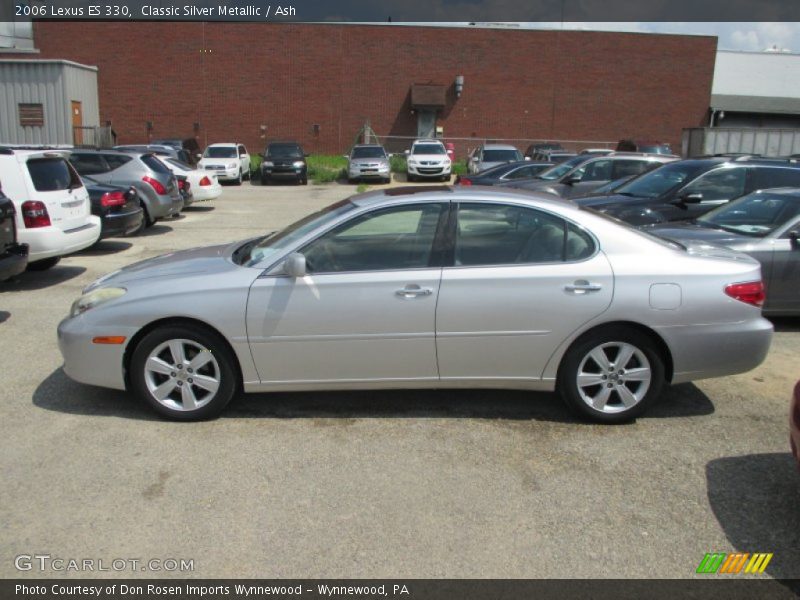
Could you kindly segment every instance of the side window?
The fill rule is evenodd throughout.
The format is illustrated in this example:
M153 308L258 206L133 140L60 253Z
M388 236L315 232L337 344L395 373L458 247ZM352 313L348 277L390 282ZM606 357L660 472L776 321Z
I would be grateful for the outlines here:
M720 168L708 172L692 182L680 191L680 195L694 193L701 193L704 201L726 201L742 195L745 191L746 173L746 168Z
M504 179L518 179L531 177L535 175L537 171L536 167L531 167L523 166L525 167L520 167L510 172L505 175Z
M309 273L324 273L425 268L430 265L435 235L444 204L418 204L409 206L395 207L373 211L355 218L314 240L301 250L305 257Z
M238 151L240 155L242 154L246 154L247 152L246 148L242 145L239 145L238 147Z
M583 230L568 222L567 227L565 249L565 260L568 262L585 260L593 255L595 251L595 244L593 238Z
M580 182L606 181L611 179L612 167L612 161L608 160L597 160L590 162L575 172L574 175L580 175Z
M69 161L80 175L88 175L101 174L110 170L100 154L86 154L74 153L69 156Z
M756 190L783 187L800 187L800 168L777 168L757 166L753 168L753 180L752 189Z
M626 177L634 176L649 170L660 163L653 161L631 160L619 160L613 162L612 175L610 179L614 180Z
M132 160L132 157L124 155L113 155L109 154L104 156L105 159L108 164L110 170L116 169Z
M466 266L528 264L564 261L566 222L558 217L536 210L512 205L463 203L459 205L455 249L455 266Z

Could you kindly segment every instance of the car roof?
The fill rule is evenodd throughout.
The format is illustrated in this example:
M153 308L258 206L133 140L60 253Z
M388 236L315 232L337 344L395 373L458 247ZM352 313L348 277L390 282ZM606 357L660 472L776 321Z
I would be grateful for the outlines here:
M382 148L384 147L380 144L356 144L352 147L354 148L361 147L369 147Z
M489 149L493 149L514 150L518 150L515 146L508 144L500 144L492 143L490 144L484 144L483 146L484 150Z
M413 144L422 143L435 143L444 145L442 141L438 139L432 138L421 138L413 141Z
M228 142L225 142L221 143L217 143L209 144L208 147L236 147L241 144L240 143Z

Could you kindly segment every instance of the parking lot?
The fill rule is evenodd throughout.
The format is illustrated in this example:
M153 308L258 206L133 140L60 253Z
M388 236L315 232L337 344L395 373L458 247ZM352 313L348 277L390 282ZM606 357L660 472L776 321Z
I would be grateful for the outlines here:
M101 275L133 262L184 248L246 238L274 229L354 192L355 185L257 187L246 183L241 187L226 186L222 197L208 205L191 206L180 218L161 222L139 237L106 240L42 273L24 273L17 281L0 284L2 471L2 576L78 576L82 573L20 573L13 564L16 555L42 553L64 558L194 559L193 577L476 577L509 578L599 577L690 578L706 552L774 552L766 573L774 577L800 578L800 475L789 453L787 414L790 391L799 376L800 319L779 320L768 360L752 373L672 387L646 417L623 427L588 425L574 419L554 394L483 390L256 394L235 400L218 421L182 424L163 421L126 394L73 383L62 373L55 328L83 287ZM170 573L125 573L161 577Z

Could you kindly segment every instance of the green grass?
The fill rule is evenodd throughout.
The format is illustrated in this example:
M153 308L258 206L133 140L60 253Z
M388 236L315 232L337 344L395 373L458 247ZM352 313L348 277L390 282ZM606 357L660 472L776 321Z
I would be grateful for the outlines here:
M307 158L308 172L308 178L315 184L321 184L333 182L339 179L346 178L346 173L347 159L342 156L334 155L312 155Z
M390 169L392 173L406 173L407 166L405 156L401 154L395 154L390 157Z
M462 160L453 162L452 167L452 175L463 175L467 174L467 166L465 160Z
M366 184L362 183L357 186L356 191L358 193L362 193L366 192L369 188L370 187Z

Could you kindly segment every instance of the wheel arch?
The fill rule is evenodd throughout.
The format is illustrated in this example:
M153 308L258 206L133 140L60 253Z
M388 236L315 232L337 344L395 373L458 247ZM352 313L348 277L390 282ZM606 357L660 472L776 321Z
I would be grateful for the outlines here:
M161 326L188 326L201 328L218 336L224 343L233 360L237 375L237 388L241 390L244 380L241 365L237 354L227 338L216 328L204 321L188 317L166 317L152 322L141 328L131 339L125 349L123 356L123 376L126 389L130 392L130 364L136 348L144 337Z
M584 331L571 341L561 354L558 360L557 379L558 381L565 358L573 347L582 342L587 338L591 336L596 335L604 330L617 331L622 328L634 331L645 336L652 341L664 363L664 373L666 382L671 382L673 377L674 370L672 352L664 339L653 329L640 323L629 321L620 320L598 324Z

